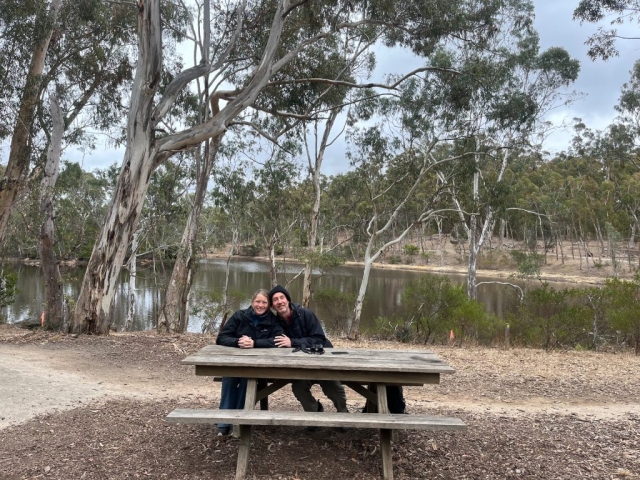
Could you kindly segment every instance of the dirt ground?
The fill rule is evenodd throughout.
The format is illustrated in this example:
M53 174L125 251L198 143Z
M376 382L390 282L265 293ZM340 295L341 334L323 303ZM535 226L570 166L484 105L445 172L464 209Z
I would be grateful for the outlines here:
M181 359L214 340L202 335L171 337L148 333L114 334L108 337L64 336L0 326L0 478L4 480L25 479L234 479L238 439L214 437L212 426L166 424L163 419L174 407L214 407L219 399L219 384L194 375L193 367L181 366ZM454 375L445 376L440 385L405 388L408 411L454 416L467 422L468 432L435 432L403 431L394 445L394 474L396 479L640 479L640 358L627 354L583 352L545 352L521 349L504 350L469 347L434 347L435 352L458 370ZM377 435L366 429L342 433L329 428L310 433L302 428L280 427L256 427L252 443L248 479L379 479L380 459ZM270 408L292 410L301 409L288 388L273 395ZM398 344L334 339L337 346L356 348L399 348ZM363 404L360 396L347 389L349 407L354 412ZM333 409L325 398L325 409Z

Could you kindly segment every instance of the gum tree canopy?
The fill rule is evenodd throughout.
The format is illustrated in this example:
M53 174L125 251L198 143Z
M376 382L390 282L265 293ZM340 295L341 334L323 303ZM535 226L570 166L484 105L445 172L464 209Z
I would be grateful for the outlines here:
M601 21L608 17L611 25L619 25L627 21L638 21L640 14L640 0L581 0L574 12L574 19L584 22L591 22L593 23ZM589 37L585 43L589 46L588 55L593 60L600 58L606 60L613 56L618 56L618 51L615 44L616 40L620 39L627 40L632 39L637 41L638 37L627 37L619 35L616 28L607 29L600 27L597 32Z
M160 164L176 152L191 148L224 132L243 111L250 108L272 81L283 80L286 65L305 56L311 47L321 47L345 32L365 38L381 33L383 44L411 49L416 55L429 56L446 38L471 38L480 44L488 38L499 34L499 18L504 1L446 0L359 1L343 0L304 2L261 0L219 3L212 8L211 58L175 76L166 88L162 87L163 39L160 0L138 0L138 58L127 124L127 145L118 180L104 223L90 258L73 319L73 330L107 334L111 323L110 313L119 273L139 218L151 175ZM227 102L205 121L179 131L168 131L162 127L179 95L191 81L208 74L216 76L218 87L211 92L211 99ZM305 75L297 80L310 81ZM314 48L313 52L322 52L323 48ZM220 86L230 84L231 88L224 89Z

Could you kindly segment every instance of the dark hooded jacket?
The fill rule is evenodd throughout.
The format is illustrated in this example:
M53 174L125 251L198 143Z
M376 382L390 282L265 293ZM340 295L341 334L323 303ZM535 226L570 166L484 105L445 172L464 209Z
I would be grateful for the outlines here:
M276 316L269 310L261 317L255 316L259 319L256 327L252 318L255 314L250 306L248 309L239 310L232 315L221 328L218 334L216 342L219 345L234 347L238 347L238 339L244 335L251 337L254 341L254 348L275 348L274 337L284 334L284 330L278 321Z
M285 333L291 340L292 346L296 348L308 348L315 344L322 344L324 348L332 348L333 346L326 336L318 318L314 312L299 305L300 304L289 303L292 314L289 324L283 318L277 317Z

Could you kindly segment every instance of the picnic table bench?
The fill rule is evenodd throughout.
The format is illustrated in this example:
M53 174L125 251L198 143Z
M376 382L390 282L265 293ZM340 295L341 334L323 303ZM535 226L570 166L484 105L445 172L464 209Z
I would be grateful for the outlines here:
M286 349L239 349L211 345L184 359L182 364L195 365L195 375L246 377L248 381L244 410L194 409L175 409L165 419L172 423L230 423L240 425L240 442L235 479L242 480L247 475L252 425L340 427L379 429L382 461L382 478L392 480L393 474L391 440L393 431L400 429L433 430L465 430L466 426L460 419L440 416L388 413L386 385L419 385L439 383L440 375L455 372L452 368L430 351L338 349L326 349L324 355L311 355ZM269 395L291 382L291 380L338 380L366 398L369 404L377 405L377 413L349 413L254 410L256 403L267 399ZM268 378L272 382L259 390L257 382Z

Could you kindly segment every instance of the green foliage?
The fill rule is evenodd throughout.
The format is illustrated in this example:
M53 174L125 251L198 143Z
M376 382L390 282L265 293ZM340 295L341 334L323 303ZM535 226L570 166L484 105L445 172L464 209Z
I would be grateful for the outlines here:
M248 245L239 245L237 249L237 255L243 256L254 257L258 256L260 253L260 248L258 245L254 244L250 244Z
M617 348L623 345L635 346L636 350L640 341L640 320L637 314L640 304L640 280L637 276L633 281L625 281L617 279L607 279L604 286L574 289L555 290L546 283L540 288L529 291L517 314L508 318L514 343L543 348L547 350L560 348L599 349L607 345Z
M407 286L403 293L401 305L405 324L413 330L414 338L425 343L446 338L455 321L456 310L464 305L468 300L466 293L462 287L452 285L450 280L446 277L426 275L423 278Z
M350 317L350 312L356 300L357 294L354 292L348 292L330 288L315 289L313 296L316 303L321 309L328 313L328 318L322 318L327 330L335 334L345 331L347 327L347 322Z
M417 245L409 244L405 245L404 246L404 253L409 256L414 256L418 254L420 249Z
M324 252L305 250L299 258L299 260L304 263L308 260L312 268L318 270L322 276L331 269L341 265L345 263L345 258L340 254L333 252Z
M604 288L604 294L607 301L608 308L605 312L605 319L612 332L617 332L622 336L622 340L627 343L634 346L636 355L640 355L640 307L640 274L636 274L635 278L631 281L624 281L617 279L607 279Z
M544 262L544 256L536 253L528 253L515 250L511 250L509 253L518 266L518 277L523 279L538 278L540 275L540 269Z
M389 263L392 264L401 264L402 262L402 260L400 256L398 255L391 255L389 258Z
M402 342L443 343L450 341L450 332L453 331L457 343L471 341L475 342L492 343L504 328L504 321L492 315L487 314L483 305L473 300L468 299L462 287L452 285L448 278L428 275L406 287L403 293L400 310L391 317L380 317L375 319L374 334L382 338L397 340Z
M590 22L594 23L599 22L609 16L609 25L616 25L628 21L637 22L640 10L637 0L581 0L574 12L574 18L583 22ZM589 57L593 60L600 58L605 60L618 55L618 51L615 45L615 41L620 38L615 29L609 29L599 28L596 33L592 34L588 39L586 43L589 47L588 53Z
M18 278L16 272L7 271L3 269L0 273L0 308L3 308L9 305L14 301L18 291L16 287Z
M518 314L510 318L511 332L514 342L543 348L547 350L571 347L589 342L590 313L578 300L580 293L578 289L553 290L546 281L541 287L530 291L519 308Z
M225 303L222 289L211 291L195 291L190 305L190 314L199 317L202 321L201 333L215 333L219 330L222 321L227 319L234 311L232 306L237 305L242 301L246 299L246 294L241 291L230 290L227 295L227 300Z

